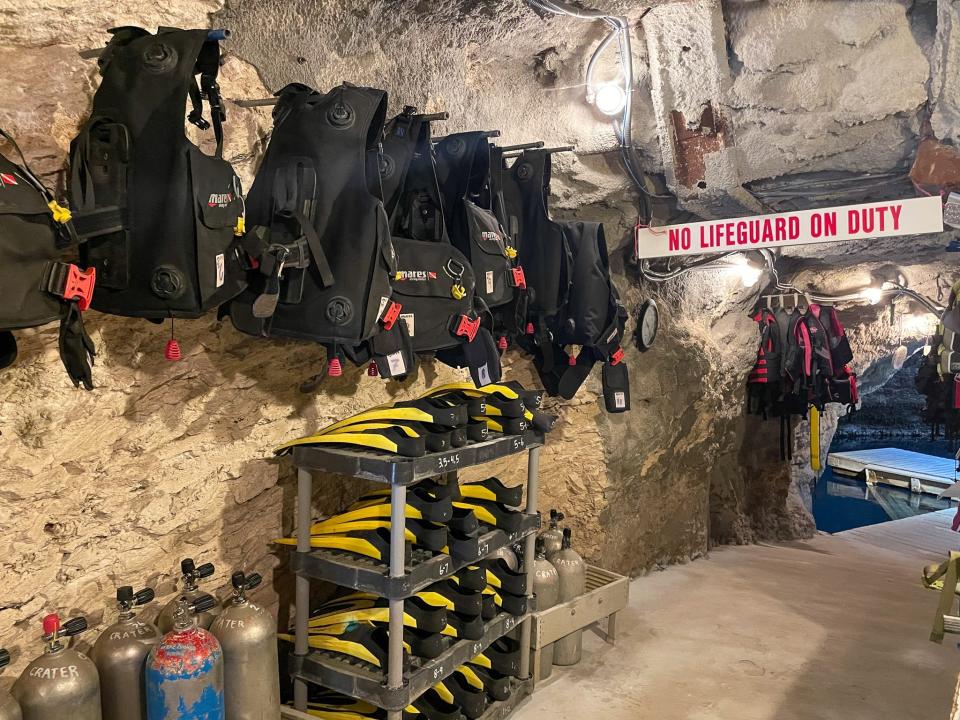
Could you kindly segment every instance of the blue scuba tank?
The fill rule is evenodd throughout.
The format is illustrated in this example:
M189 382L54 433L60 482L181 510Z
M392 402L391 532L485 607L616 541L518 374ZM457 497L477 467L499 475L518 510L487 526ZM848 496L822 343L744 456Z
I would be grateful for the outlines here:
M222 649L216 638L207 630L194 625L194 615L211 609L217 603L213 596L204 594L191 600L185 597L180 598L174 617L174 628L151 651L146 665L147 720L225 720L224 697L224 670Z

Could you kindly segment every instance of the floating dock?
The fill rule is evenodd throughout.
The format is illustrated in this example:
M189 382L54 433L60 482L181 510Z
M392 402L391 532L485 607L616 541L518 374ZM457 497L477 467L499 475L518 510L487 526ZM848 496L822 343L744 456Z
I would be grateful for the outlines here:
M913 492L937 495L954 484L959 477L955 460L894 448L879 448L866 450L830 453L827 462L836 474L864 479L869 484L884 484L907 489Z

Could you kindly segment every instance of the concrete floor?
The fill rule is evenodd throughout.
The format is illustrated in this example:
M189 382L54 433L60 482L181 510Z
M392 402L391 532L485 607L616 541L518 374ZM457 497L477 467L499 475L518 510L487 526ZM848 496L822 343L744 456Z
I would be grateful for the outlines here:
M919 586L921 566L944 557L938 545L960 544L960 536L935 528L926 536L938 539L922 548L876 546L896 523L885 523L881 534L823 535L807 542L719 548L707 558L633 581L629 607L620 615L617 647L610 647L589 632L584 638L584 658L576 668L559 668L514 715L515 720L944 720L950 715L960 659L956 641L939 646L927 640L938 595ZM918 527L913 518L900 522L915 535Z

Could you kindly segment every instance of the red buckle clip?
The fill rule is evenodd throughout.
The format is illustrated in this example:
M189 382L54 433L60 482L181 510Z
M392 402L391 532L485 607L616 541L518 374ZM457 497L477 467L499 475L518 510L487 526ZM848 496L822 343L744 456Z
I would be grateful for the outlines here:
M611 365L615 365L619 364L623 359L625 354L622 347L618 347L618 348L611 356Z
M384 330L391 330L400 316L402 308L402 304L395 302L391 302L382 319Z
M468 341L473 342L480 328L480 318L478 317L471 321L466 315L461 315L454 334L458 336L464 336L468 338Z
M513 286L520 289L526 289L527 287L524 270L519 266L512 268L512 274Z
M81 311L87 310L90 306L94 290L96 273L94 268L83 270L70 263L61 296L67 301L78 301L78 306Z

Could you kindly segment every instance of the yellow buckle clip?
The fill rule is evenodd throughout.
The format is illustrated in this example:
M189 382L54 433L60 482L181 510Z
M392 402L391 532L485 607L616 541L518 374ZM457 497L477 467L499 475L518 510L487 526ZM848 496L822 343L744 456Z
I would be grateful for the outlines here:
M452 297L457 300L462 300L466 296L467 292L465 287L461 283L457 282L452 286L451 291Z
M61 205L55 200L48 201L48 206L52 213L54 221L60 224L68 223L72 219L72 214L68 208Z
M234 231L235 236L243 236L245 233L245 217L241 215L237 219Z
M517 258L518 254L517 250L513 247L508 245L505 248L504 253L507 258L512 260Z

